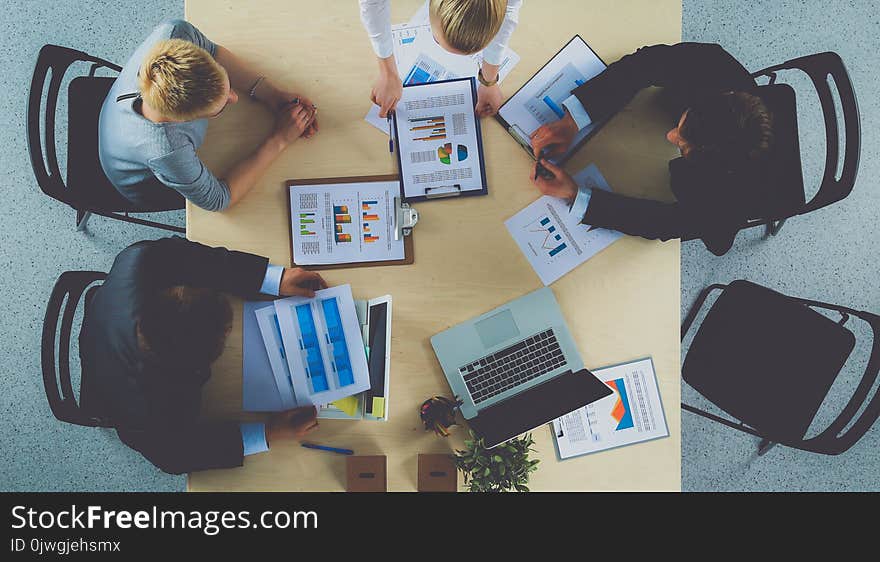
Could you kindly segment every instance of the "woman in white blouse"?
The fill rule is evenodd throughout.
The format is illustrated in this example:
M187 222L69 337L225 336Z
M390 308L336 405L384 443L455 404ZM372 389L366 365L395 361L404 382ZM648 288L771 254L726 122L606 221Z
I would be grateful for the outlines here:
M510 37L518 22L518 13L523 0L428 0L430 21L434 37L438 44L451 53L467 55L483 50L483 61L478 76L480 82L476 111L480 117L494 115L503 101L503 96L498 83L498 72L502 57ZM379 76L372 89L371 100L380 107L380 117L386 117L388 112L394 110L402 94L402 83L394 61L390 14L390 0L359 0L361 19L370 37L379 65Z

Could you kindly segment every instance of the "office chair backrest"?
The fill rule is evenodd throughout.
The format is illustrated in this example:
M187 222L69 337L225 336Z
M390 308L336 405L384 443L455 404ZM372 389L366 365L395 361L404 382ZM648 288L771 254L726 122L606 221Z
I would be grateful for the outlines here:
M112 427L111 423L83 406L84 393L82 389L87 377L85 373L81 374L80 402L78 403L72 385L70 369L70 345L73 323L78 304L85 293L85 307L89 303L91 291L85 291L92 284L107 278L105 273L93 271L69 271L63 273L56 282L48 302L44 322L41 345L41 360L44 385L51 410L57 419L79 425L95 427ZM58 352L56 363L56 348Z
M823 114L826 136L825 167L818 191L809 202L805 202L798 207L786 210L781 216L763 217L764 221L754 221L745 226L755 226L766 223L766 219L783 219L813 211L839 201L848 196L854 187L857 174L861 147L860 116L856 96L844 63L836 53L825 52L789 60L784 63L766 68L752 75L756 78L764 76L770 78L770 85L775 85L776 73L782 70L801 70L809 76L818 95ZM843 120L845 145L842 166L839 166L840 156L839 126L841 116ZM833 79L842 109L842 116L837 115L829 78ZM776 137L781 142L797 142L792 139ZM759 88L759 93L768 91L765 86ZM782 99L775 96L770 105Z
M59 93L64 75L71 65L76 62L88 62L92 64L89 76L93 76L97 68L104 67L121 72L121 67L107 61L92 56L80 51L54 45L45 45L40 51L29 91L27 121L28 148L31 162L38 184L44 193L75 208L79 202L77 193L68 189L59 169L55 141L55 117ZM48 78L49 82L45 100L45 117L41 119L43 91ZM39 133L42 124L43 136Z

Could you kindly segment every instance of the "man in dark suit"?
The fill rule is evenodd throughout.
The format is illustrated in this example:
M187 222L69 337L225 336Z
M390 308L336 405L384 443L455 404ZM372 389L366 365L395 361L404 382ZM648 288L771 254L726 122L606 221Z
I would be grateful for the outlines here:
M271 265L267 258L220 248L212 248L177 237L136 243L119 253L109 274L88 305L80 337L80 352L83 371L89 373L91 390L103 413L115 423L120 439L165 472L174 473L241 466L245 455L265 451L274 440L300 437L317 425L314 406L275 414L268 423L199 422L200 389L210 376L210 364L220 356L232 323L232 309L223 292L245 297L259 292L276 295L313 296L315 289L327 287L318 273Z
M644 47L612 64L603 72L572 91L572 96L564 101L565 116L557 122L540 127L531 137L536 157L545 149L548 156L560 155L569 148L578 131L592 122L606 119L624 107L640 89L651 86L664 87L666 100L675 100L677 126L667 133L667 140L679 148L682 156L669 163L672 190L677 199L676 203L664 203L579 187L564 171L546 160L539 162L552 173L553 178L540 176L533 180L543 193L572 200L572 212L586 224L653 239L701 238L712 253L722 255L729 249L741 225L761 209L770 196L762 180L764 160L772 142L772 117L760 99L753 94L757 84L746 69L717 44L682 43Z

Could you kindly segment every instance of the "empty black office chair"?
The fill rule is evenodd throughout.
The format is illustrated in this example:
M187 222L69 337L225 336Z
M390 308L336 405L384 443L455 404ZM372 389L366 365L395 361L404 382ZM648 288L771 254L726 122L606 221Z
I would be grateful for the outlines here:
M27 134L31 162L38 183L43 193L76 209L76 224L78 229L83 229L92 213L107 217L181 233L186 233L183 228L130 216L129 213L155 212L182 209L182 205L171 207L143 207L135 205L122 196L108 180L101 167L98 155L98 119L103 101L116 78L95 76L95 72L101 67L120 72L121 67L102 59L71 49L54 45L45 45L40 51L29 91ZM68 86L67 182L63 181L58 163L55 140L55 121L58 96L64 76L69 67L76 62L91 63L89 75L75 77ZM41 138L41 111L44 85L52 72L45 100L45 116Z
M758 454L763 454L776 443L803 450L834 455L846 451L864 435L880 415L880 389L869 395L880 370L880 316L840 306L787 296L748 281L738 280L727 285L713 284L702 291L682 324L681 337L683 341L708 296L714 289L722 291L704 319L690 346L682 368L682 378L707 399L739 422L735 422L683 403L682 409L762 438ZM829 427L809 439L805 436L828 392L853 350L857 338L845 325L852 315L868 323L873 331L873 347L865 372L849 401ZM812 308L835 311L842 316L837 323ZM865 409L857 416L859 409L866 404Z
M57 280L50 297L45 316L41 344L41 358L44 386L51 410L57 419L74 424L93 427L113 427L112 422L100 413L100 407L89 388L90 379L85 371L80 374L80 390L78 403L73 387L70 370L70 345L73 323L78 304L82 298L87 309L97 286L89 286L106 278L106 273L91 271L69 271L63 273Z
M769 235L776 235L787 219L814 211L841 200L848 196L854 188L859 164L861 139L860 130L860 116L856 96L844 63L836 53L826 52L793 59L751 74L756 79L769 78L769 83L758 87L756 92L774 116L774 143L765 172L768 194L772 197L753 210L752 218L742 225L739 230L765 225ZM800 149L796 96L794 89L788 84L776 82L778 71L799 70L807 74L817 92L823 114L826 137L825 166L819 188L810 201L806 201ZM828 78L833 77L842 108L842 117L837 114ZM838 172L841 150L838 133L840 116L843 120L845 145L843 152L843 162L838 178Z

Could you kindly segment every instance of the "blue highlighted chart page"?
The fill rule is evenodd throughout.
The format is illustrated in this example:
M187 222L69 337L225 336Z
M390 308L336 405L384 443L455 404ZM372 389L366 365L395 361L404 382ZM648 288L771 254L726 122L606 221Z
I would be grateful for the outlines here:
M370 389L369 373L363 339L350 287L344 285L318 291L313 299L297 297L276 300L275 305L284 351L298 403L323 405Z

